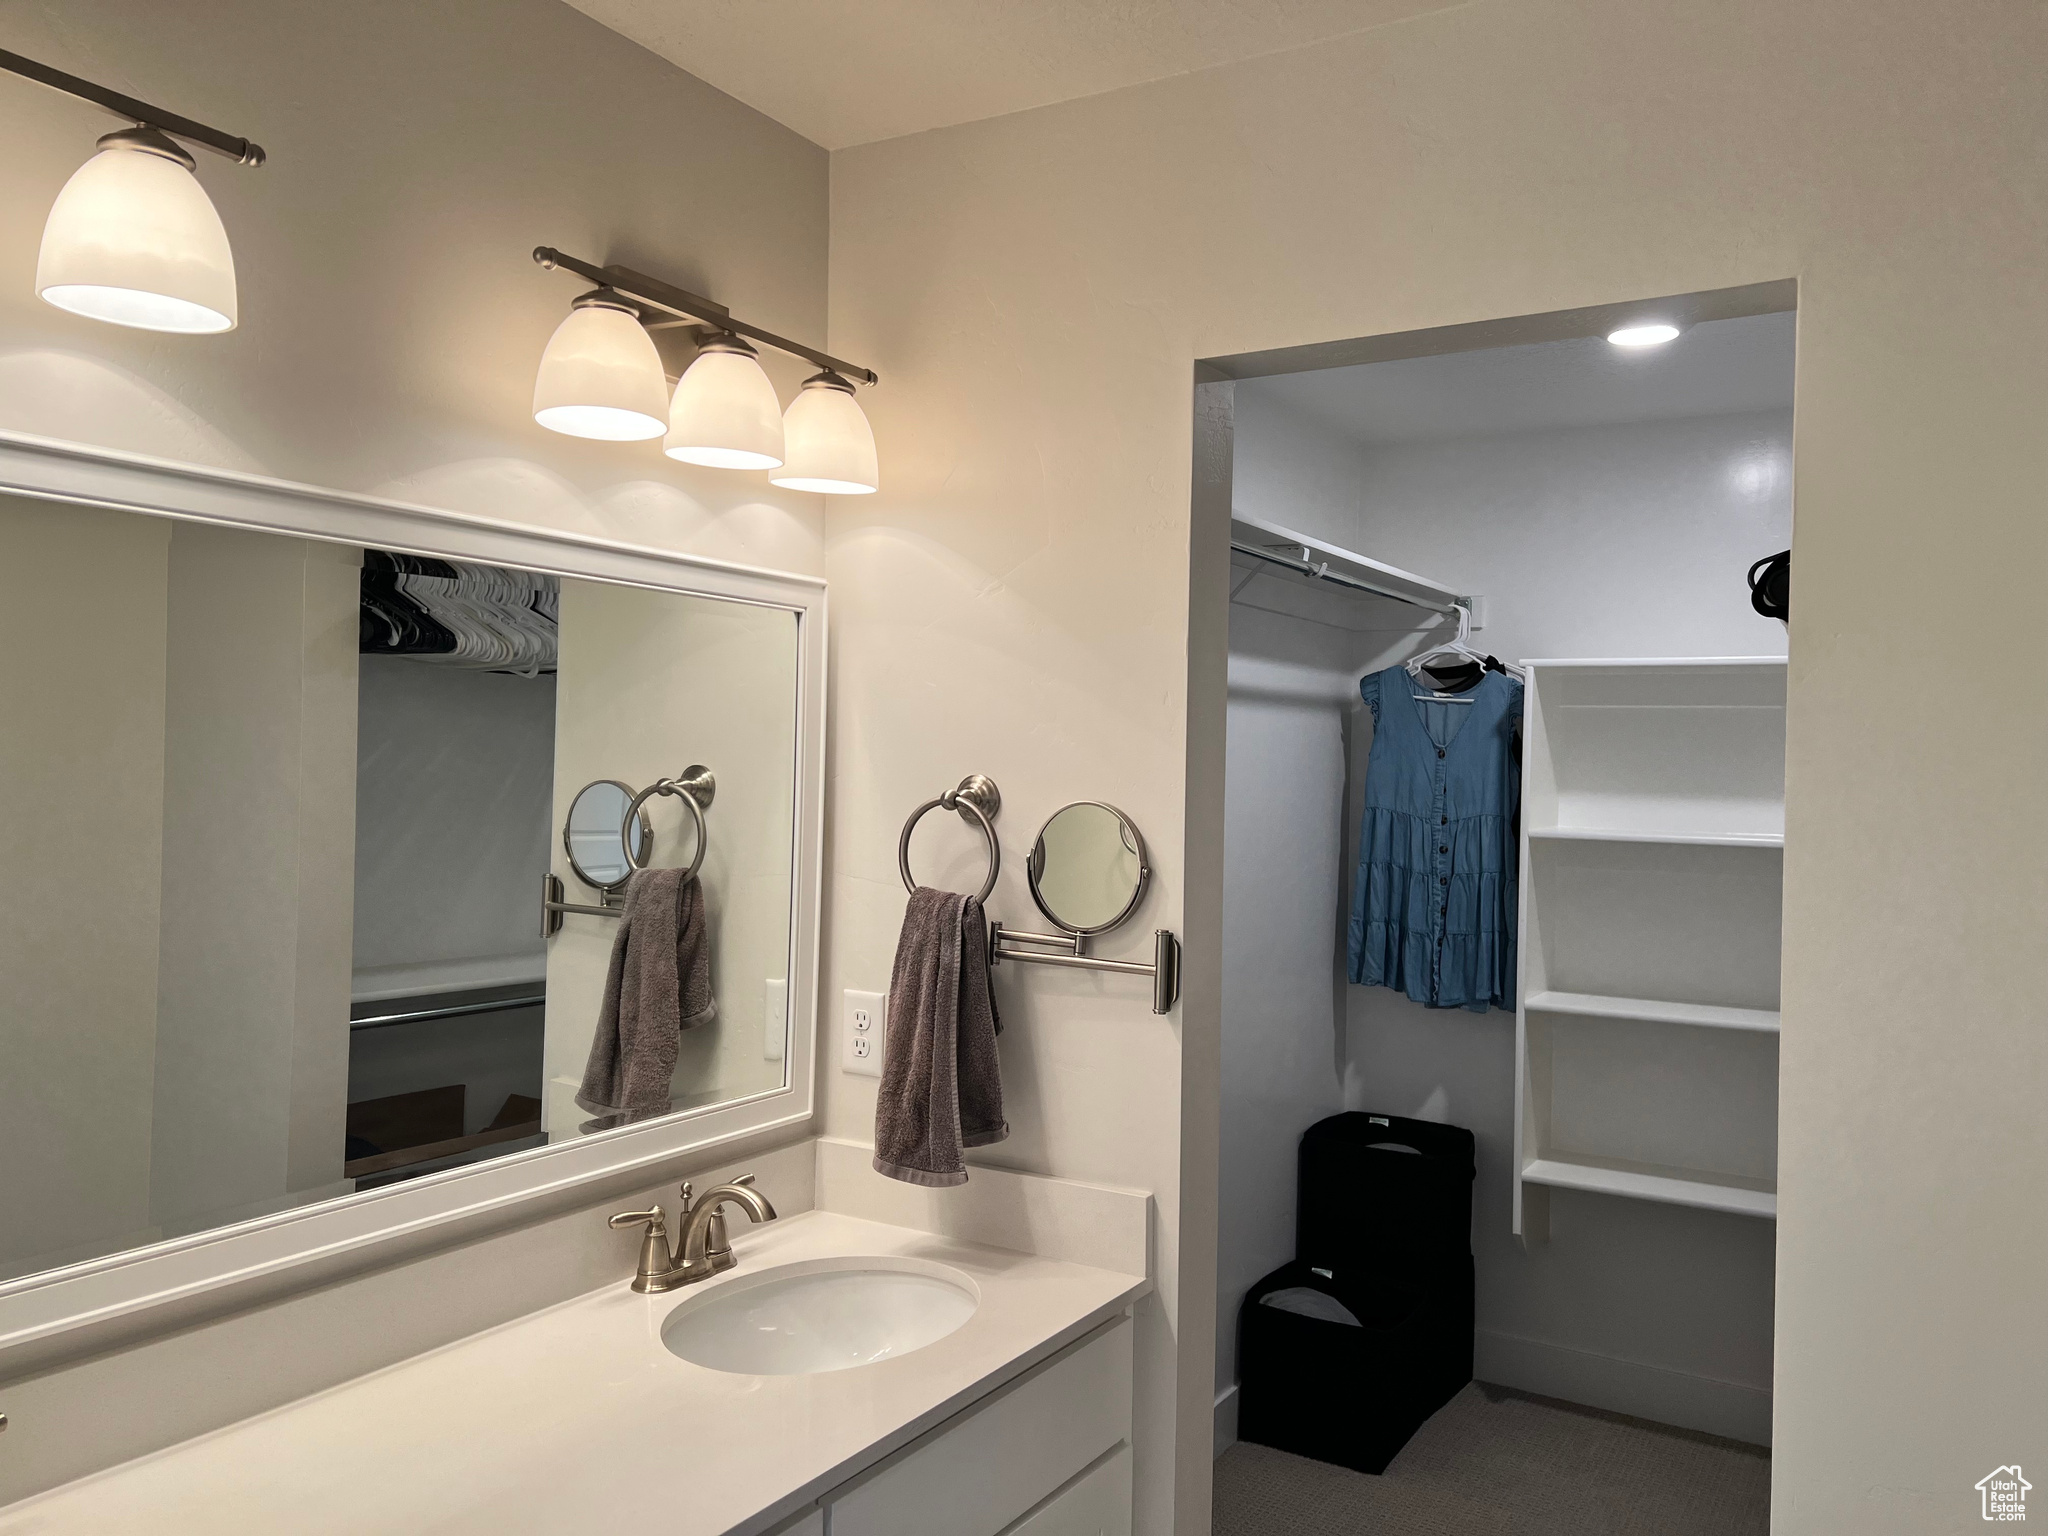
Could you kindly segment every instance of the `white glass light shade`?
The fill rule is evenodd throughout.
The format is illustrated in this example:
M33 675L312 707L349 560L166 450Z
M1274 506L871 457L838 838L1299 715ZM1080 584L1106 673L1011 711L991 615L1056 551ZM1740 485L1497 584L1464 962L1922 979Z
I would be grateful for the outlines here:
M828 494L865 494L875 492L879 485L877 452L872 430L845 379L828 372L809 379L788 409L784 421L787 461L781 470L770 477L774 485L790 489Z
M1663 322L1648 322L1620 328L1608 334L1607 338L1611 344L1624 349L1641 349L1663 345L1676 338L1681 332L1678 326Z
M572 436L611 441L639 441L659 436L666 430L667 388L665 375L655 343L633 314L606 302L579 303L555 331L546 348L536 378L533 407L536 421L545 428Z
M44 227L36 279L37 293L52 305L87 317L146 330L187 333L219 333L235 328L238 311L233 259L226 231L208 196L187 165L165 154L102 140L103 149L74 173L57 197Z
M664 453L680 461L712 467L739 469L773 469L784 463L784 428L779 398L751 349L714 339L692 362L679 381L672 400Z

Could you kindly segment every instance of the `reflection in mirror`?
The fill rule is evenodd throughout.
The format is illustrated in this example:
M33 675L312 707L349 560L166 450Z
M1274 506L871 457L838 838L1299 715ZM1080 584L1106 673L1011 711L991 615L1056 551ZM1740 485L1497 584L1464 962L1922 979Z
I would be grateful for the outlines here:
M21 1275L590 1133L610 1123L575 1104L598 1026L618 915L571 916L543 939L540 891L550 874L609 888L628 881L619 825L633 790L698 762L716 765L720 791L698 889L706 1006L676 1048L668 1105L692 1109L783 1086L795 867L799 628L790 608L429 558L93 508L0 497L0 623L12 660L0 692L0 844L13 870L66 872L0 889L0 1278ZM652 797L635 831L654 868L688 863L696 834L674 798ZM89 804L94 862L75 866L79 821L51 807Z
M1041 830L1026 868L1034 901L1053 923L1069 933L1094 934L1117 926L1136 908L1149 875L1143 841L1135 825L1116 808L1094 801L1068 805L1052 815Z
M644 811L634 817L629 831L625 821L635 791L615 781L605 780L586 785L572 800L565 824L564 847L572 870L583 883L606 891L625 884L652 833Z

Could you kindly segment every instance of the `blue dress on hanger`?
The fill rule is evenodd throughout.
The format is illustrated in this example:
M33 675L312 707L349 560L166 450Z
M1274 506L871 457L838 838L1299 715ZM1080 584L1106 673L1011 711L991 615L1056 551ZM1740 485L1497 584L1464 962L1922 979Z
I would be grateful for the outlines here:
M1519 765L1517 746L1523 695L1522 684L1491 670L1455 704L1420 702L1429 688L1398 666L1362 678L1359 690L1375 721L1349 926L1349 978L1355 984L1388 986L1427 1006L1479 1011L1515 1007Z

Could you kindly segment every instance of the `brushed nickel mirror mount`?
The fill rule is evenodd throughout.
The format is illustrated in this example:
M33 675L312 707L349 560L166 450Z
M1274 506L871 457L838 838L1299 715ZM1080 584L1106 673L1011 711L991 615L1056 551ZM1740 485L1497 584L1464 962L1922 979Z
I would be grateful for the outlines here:
M1153 1013L1167 1014L1179 997L1180 943L1170 930L1155 930L1152 962L1104 959L1088 953L1089 939L1123 924L1136 909L1149 882L1149 863L1142 835L1128 816L1107 803L1088 801L1063 806L1042 827L1026 868L1034 904L1061 932L1049 934L1007 929L999 920L990 919L990 965L1007 960L1150 977L1153 984ZM932 809L953 809L983 833L990 867L976 899L986 902L1000 873L1000 849L993 823L1002 801L994 781L983 775L969 775L955 788L914 808L899 836L899 871L907 891L918 889L908 861L911 836L920 819Z
M550 937L561 930L564 914L618 917L623 913L625 887L632 874L649 866L653 842L653 828L644 807L652 796L679 797L695 828L695 849L686 875L696 876L708 850L708 827L705 816L716 795L716 776L702 764L692 764L677 776L661 778L638 792L616 780L595 780L578 792L564 821L563 844L570 865L579 880L599 891L599 904L567 902L564 881L551 872L544 879L543 934Z

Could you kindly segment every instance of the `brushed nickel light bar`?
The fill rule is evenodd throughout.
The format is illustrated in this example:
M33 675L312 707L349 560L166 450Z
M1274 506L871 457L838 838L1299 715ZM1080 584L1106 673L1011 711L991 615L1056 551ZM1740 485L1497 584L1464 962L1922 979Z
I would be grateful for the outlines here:
M259 167L266 163L266 153L260 145L142 101L10 51L0 50L0 69L87 102L129 122L190 143L243 165Z
M234 261L225 226L195 175L195 160L180 139L242 165L261 166L267 157L259 145L17 54L0 49L0 69L99 107L131 125L100 137L96 153L64 184L46 220L37 262L36 293L47 302L72 314L122 326L166 333L215 334L233 330L239 321Z
M651 330L694 328L739 335L810 362L817 367L866 385L879 384L878 373L734 318L727 307L705 297L620 265L598 266L543 245L532 252L534 261L545 270L565 270L633 302L640 309L642 325Z

